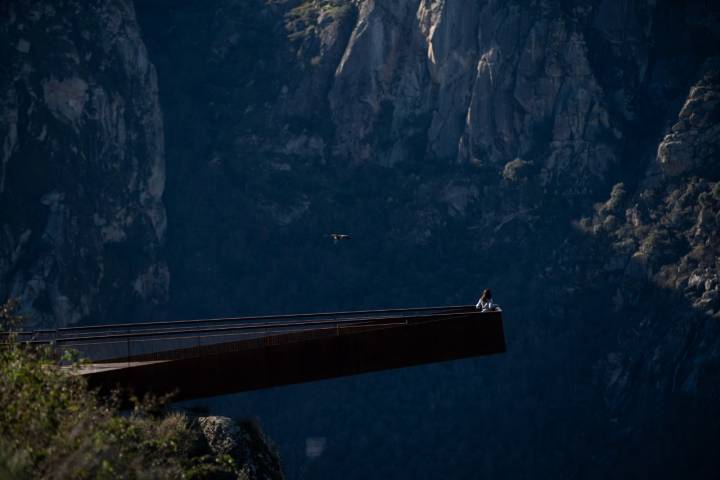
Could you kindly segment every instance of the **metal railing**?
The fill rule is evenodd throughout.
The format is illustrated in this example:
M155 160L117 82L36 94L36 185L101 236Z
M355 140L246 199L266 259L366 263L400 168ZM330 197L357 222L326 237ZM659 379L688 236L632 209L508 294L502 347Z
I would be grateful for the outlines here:
M198 353L209 354L224 351L262 347L270 344L299 342L320 336L347 334L362 328L367 329L391 328L429 320L437 321L477 311L472 305L427 307L297 314L210 318L206 319L84 326L61 328L54 330L36 330L32 332L17 332L17 340L33 344L51 344L59 351L69 347L95 362L128 361L145 361L187 357Z

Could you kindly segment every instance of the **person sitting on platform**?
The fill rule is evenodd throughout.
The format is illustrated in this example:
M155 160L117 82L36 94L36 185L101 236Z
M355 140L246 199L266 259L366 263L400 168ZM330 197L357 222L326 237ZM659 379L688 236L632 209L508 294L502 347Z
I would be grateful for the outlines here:
M493 302L492 298L492 294L490 289L485 289L476 305L476 309L480 309L482 312L497 311L501 311L499 306Z

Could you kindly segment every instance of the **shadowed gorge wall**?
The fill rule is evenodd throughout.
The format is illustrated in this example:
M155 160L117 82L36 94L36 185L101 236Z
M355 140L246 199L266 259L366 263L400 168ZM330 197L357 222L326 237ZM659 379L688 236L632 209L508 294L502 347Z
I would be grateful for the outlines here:
M4 2L0 9L0 45L4 65L0 72L0 134L3 140L0 169L0 297L21 297L26 315L38 324L63 326L81 321L106 321L138 316L149 318L155 308L167 301L169 275L161 249L167 224L161 199L165 182L163 121L158 100L156 75L140 36L132 2L119 0L108 2L45 1L41 2Z
M704 3L580 2L465 2L217 1L211 7L151 1L140 8L141 25L162 81L161 101L168 114L168 150L179 166L167 181L173 308L198 315L239 311L287 311L471 302L483 286L492 286L505 308L510 352L501 358L422 368L216 400L218 408L258 413L280 445L290 477L459 478L486 476L529 477L540 471L556 477L665 476L688 469L704 475L718 468L707 449L719 432L713 418L718 360L717 223L717 9ZM328 451L318 460L304 457L305 437L325 434ZM333 231L351 233L353 240L335 245L326 236Z
M110 209L77 217L87 237L69 239L73 254L125 260L105 268L100 286L87 305L118 305L103 320L138 305L138 320L152 315L182 318L229 314L469 303L488 285L504 308L509 352L503 356L295 387L210 401L212 408L257 415L278 444L290 478L417 478L534 477L587 478L710 475L719 469L711 447L720 436L717 411L720 353L718 269L720 68L719 9L712 2L550 1L519 2L323 0L215 0L208 2L146 0L122 7L112 23L127 29L105 28L105 8L88 9L82 25L70 7L46 18L69 19L54 30L38 30L34 41L18 27L22 2L6 11L3 47L14 65L1 73L10 93L1 114L9 189L34 189L30 197L0 193L4 241L0 264L0 292L15 292L28 283L39 251L22 232L43 232L57 192L74 191L81 185L103 185L56 201L66 209L87 207L107 195L123 210L123 241L117 239ZM96 136L87 112L95 83L125 104L124 122L101 122L111 134ZM64 296L77 296L97 279L98 261L89 266L72 256L59 259L55 270L77 280ZM20 85L59 130L56 148L43 147L41 123L12 105ZM73 160L46 184L24 181L35 171L53 171L49 153L75 150ZM74 32L52 49L62 59L42 69L33 49L59 31ZM144 189L165 149L165 190ZM327 448L320 458L305 458L305 440L314 436L327 437ZM18 145L27 145L38 165L21 176ZM97 28L110 34L97 52L82 39ZM44 305L25 292L25 302L39 312L54 312L62 299ZM116 138L136 139L104 155L91 156ZM91 57L64 55L63 46L72 41ZM166 235L152 222L167 210ZM99 317L84 312L63 321L93 321ZM331 232L351 233L352 240L333 243ZM10 216L28 205L40 214ZM56 277L43 272L44 286Z

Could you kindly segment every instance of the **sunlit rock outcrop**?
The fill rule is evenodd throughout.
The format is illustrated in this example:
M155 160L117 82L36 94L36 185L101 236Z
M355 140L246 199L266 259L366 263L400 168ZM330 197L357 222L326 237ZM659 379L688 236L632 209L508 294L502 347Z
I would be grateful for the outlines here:
M279 457L275 449L256 423L245 421L237 421L227 417L217 416L202 416L196 418L197 427L211 452L219 458L229 457L240 472L238 478L244 480L279 480L283 478Z

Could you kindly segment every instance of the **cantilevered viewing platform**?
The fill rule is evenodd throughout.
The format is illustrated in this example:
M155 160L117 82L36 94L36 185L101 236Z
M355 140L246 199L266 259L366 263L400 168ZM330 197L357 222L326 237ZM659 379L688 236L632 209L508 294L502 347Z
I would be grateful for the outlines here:
M506 350L501 312L479 312L474 306L451 306L330 313L227 318L76 327L21 333L20 340L54 345L57 350L74 349L91 362L77 372L87 378L90 386L106 392L118 387L138 395L150 392L157 394L175 392L174 400L185 400L443 361L501 353Z

